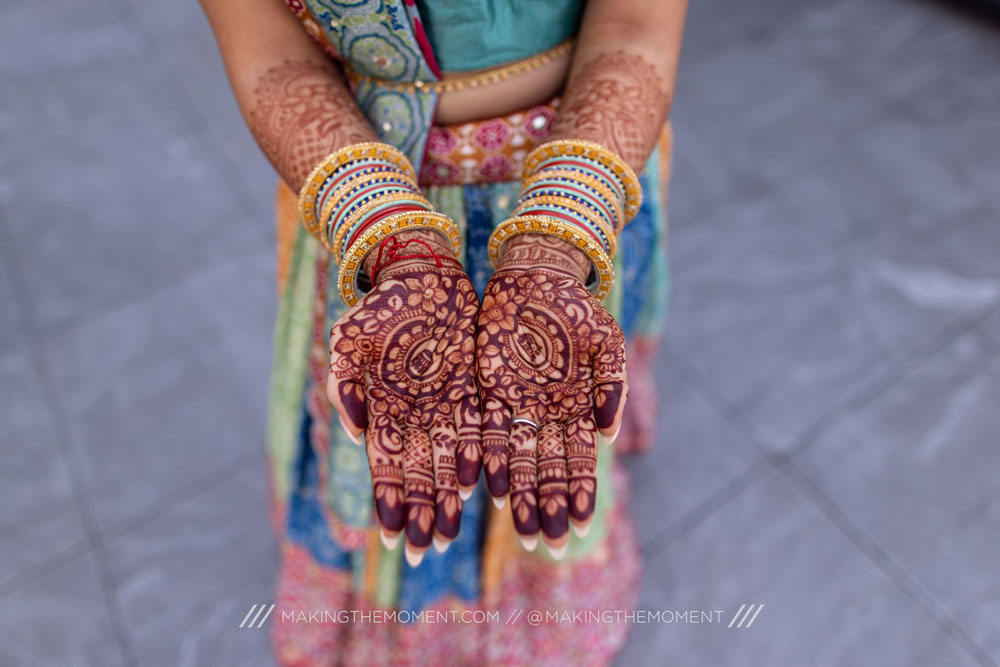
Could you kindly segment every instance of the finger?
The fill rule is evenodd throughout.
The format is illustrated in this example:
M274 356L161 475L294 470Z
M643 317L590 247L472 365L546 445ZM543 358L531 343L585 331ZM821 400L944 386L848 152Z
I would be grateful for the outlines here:
M606 444L612 444L617 437L621 427L624 409L627 398L627 384L623 382L612 382L596 386L594 394L594 416L597 429L605 439Z
M444 553L451 541L459 534L462 504L458 491L456 465L457 435L454 423L441 421L431 427L429 434L431 442L433 469L436 491L436 505L433 544L438 553Z
M568 494L567 471L562 425L553 423L543 425L539 432L537 453L539 518L543 538L552 556L559 561L565 554L568 538Z
M360 445L359 436L364 432L368 422L363 383L363 370L367 355L357 346L362 337L360 328L350 320L354 312L353 309L346 312L332 328L330 339L330 362L326 390L328 398L337 412L341 425L355 443Z
M539 526L537 487L537 471L536 456L538 432L535 426L518 421L511 426L509 442L509 471L511 506L515 528L521 536L521 540L527 550L534 551L537 545Z
M597 446L597 429L593 416L587 412L568 421L565 430L565 440L568 480L569 519L578 537L585 537L589 531L595 505L596 490Z
M455 410L455 421L457 429L458 446L457 451L457 476L460 494L464 500L470 497L474 488L478 481L483 456L482 443L482 419L479 406L479 400L473 383L470 394L458 404Z
M623 411L627 397L626 355L625 338L617 322L606 311L600 319L600 328L605 329L606 335L600 344L592 361L595 387L594 396L594 415L598 431L604 436L609 445L617 435L621 425Z
M373 486L373 494L377 516L382 526L382 538L387 548L391 549L395 547L398 536L404 525L403 448L403 438L398 424L391 418L386 415L374 415L370 421L366 433L366 446Z
M405 533L405 553L407 562L414 568L419 564L432 541L435 511L434 479L430 437L423 428L409 426L403 432L404 462L404 474L403 483L406 512Z
M508 472L508 444L510 425L510 410L497 399L487 398L484 405L483 417L482 441L484 450L483 463L488 489L498 509L504 506L509 489Z

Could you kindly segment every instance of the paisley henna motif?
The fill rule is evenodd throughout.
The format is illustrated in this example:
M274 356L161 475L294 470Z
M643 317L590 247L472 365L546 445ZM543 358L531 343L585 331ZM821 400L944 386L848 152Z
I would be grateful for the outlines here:
M459 531L462 505L459 482L474 485L479 472L481 423L473 369L475 317L480 304L466 273L451 264L440 266L425 259L405 259L380 270L375 288L335 324L331 333L331 357L327 391L346 431L356 438L364 431L371 471L376 510L387 546L393 546L400 532L405 531L408 562L415 565L432 542L442 552ZM412 232L426 234L447 253L447 246L431 232Z
M489 489L497 504L510 492L515 525L528 549L533 548L539 531L555 557L564 554L571 522L578 534L585 535L594 510L596 487L597 433L612 437L618 429L627 392L624 337L618 324L582 284L590 266L581 252L557 238L527 234L511 240L485 292L477 328L477 368L483 407L484 466ZM537 430L520 418L539 424Z

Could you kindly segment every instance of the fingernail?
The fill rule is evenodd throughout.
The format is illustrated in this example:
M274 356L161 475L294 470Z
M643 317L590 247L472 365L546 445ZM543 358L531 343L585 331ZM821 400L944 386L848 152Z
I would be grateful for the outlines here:
M433 544L434 548L437 553L442 554L450 547L451 541L439 538L436 534L433 537Z
M395 549L399 541L399 533L391 537L385 530L385 528L380 526L380 539L385 548L391 551Z
M566 555L568 543L564 543L559 547L554 547L550 545L546 544L549 552L553 559L560 560Z
M357 446L361 446L362 442L358 436L355 436L347 426L342 416L338 415L339 422L342 429L347 435L350 440Z
M504 509L506 502L506 496L500 497L491 496L493 503L497 509Z
M473 493L474 487L466 489L459 488L459 495L463 502L469 499Z
M622 424L620 423L618 427L612 436L605 438L605 445L611 446L617 438L621 432Z
M572 523L572 527L576 535L580 538L585 538L589 534L591 525L588 521L588 524L580 525Z
M521 535L520 538L522 544L527 551L532 552L537 548L538 540L538 535L529 536L525 536Z
M417 567L421 562L424 556L424 552L422 551L418 552L412 549L410 545L407 543L404 548L406 562L412 567Z

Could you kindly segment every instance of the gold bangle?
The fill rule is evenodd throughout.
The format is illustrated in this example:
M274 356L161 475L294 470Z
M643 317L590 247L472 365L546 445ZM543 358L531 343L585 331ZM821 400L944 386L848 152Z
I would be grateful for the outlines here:
M537 147L526 156L523 167L522 178L533 175L541 162L550 158L566 155L578 156L596 160L609 169L621 180L625 191L624 209L626 216L623 221L622 228L626 225L640 209L642 201L642 192L639 180L632 168L618 155L600 144L590 141L574 139L572 140L556 140L545 143Z
M550 49L525 59L496 68L485 72L436 81L427 81L397 82L360 74L345 59L341 63L348 78L356 85L360 83L369 83L385 90L410 94L421 92L440 94L460 90L476 88L506 80L513 76L529 72L572 50L576 40L571 38Z
M338 273L338 285L340 294L346 305L352 306L359 300L357 282L363 260L372 249L386 237L406 229L429 229L441 233L448 242L453 255L459 260L461 253L461 236L457 225L447 216L434 212L403 212L384 218L367 230L349 248L340 266Z
M331 174L341 166L349 162L365 159L382 159L399 167L410 180L416 183L416 171L405 154L393 146L379 142L365 142L347 146L331 153L316 166L307 178L300 191L298 205L300 216L307 231L315 237L320 238L324 231L315 209L316 199L323 184Z
M419 192L419 188L400 171L396 173L380 173L366 174L340 186L328 198L321 211L317 221L318 232L317 237L330 252L334 252L335 246L329 239L329 228L333 211L336 207L354 188L375 183L401 178L415 191Z
M603 202L612 208L611 214L615 215L616 228L620 228L624 217L623 205L619 198L605 182L599 178L568 169L554 168L537 172L523 180L520 195L523 196L525 192L542 180L553 178L562 178L591 188L598 191L604 198ZM553 183L552 188L558 188L558 184Z
M499 263L503 247L507 241L516 236L531 233L540 233L558 237L570 243L582 251L592 261L597 277L597 283L592 289L594 295L599 301L609 293L614 281L614 271L613 266L603 247L591 236L570 223L544 216L531 215L510 218L501 223L491 234L488 245L488 251L491 264L496 268Z
M331 251L338 265L343 257L340 251L345 236L358 221L378 207L392 202L409 200L423 204L429 213L433 208L429 201L418 192L391 192L380 195L362 205L359 209L352 213L349 219L344 220L330 244ZM324 216L326 220L330 223L329 219Z
M602 220L599 214L595 214L585 209L584 205L572 198L554 195L540 195L523 201L512 211L511 217L520 217L525 210L529 210L534 205L553 205L568 208L585 217L598 227L608 240L608 254L612 259L615 255L617 248L617 239L613 231L609 226L606 221ZM544 212L534 214L550 217Z

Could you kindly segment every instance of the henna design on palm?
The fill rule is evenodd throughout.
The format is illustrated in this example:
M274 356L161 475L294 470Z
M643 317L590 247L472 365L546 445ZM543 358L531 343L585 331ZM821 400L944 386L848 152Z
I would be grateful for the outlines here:
M627 393L624 337L616 321L583 286L590 263L580 251L559 239L538 235L523 235L510 241L498 268L486 288L477 328L477 371L483 407L483 463L490 492L499 507L509 492L515 525L527 549L535 548L539 532L555 557L565 553L570 523L578 535L585 536L594 512L598 432L611 441L617 433ZM530 420L538 425L537 429L520 419Z
M479 402L473 369L475 317L480 303L466 273L450 264L439 267L433 261L410 259L390 265L379 272L374 289L335 323L331 333L331 360L326 393L340 416L342 427L356 440L364 432L372 478L374 501L384 544L394 549L400 532L405 532L407 562L417 565L432 542L442 552L459 532L463 498L467 498L478 477L481 458Z

